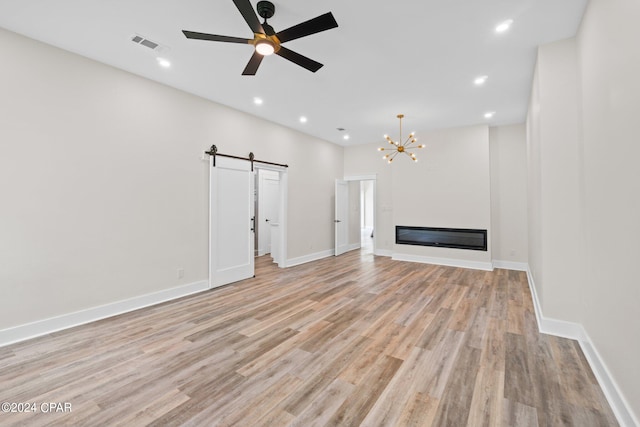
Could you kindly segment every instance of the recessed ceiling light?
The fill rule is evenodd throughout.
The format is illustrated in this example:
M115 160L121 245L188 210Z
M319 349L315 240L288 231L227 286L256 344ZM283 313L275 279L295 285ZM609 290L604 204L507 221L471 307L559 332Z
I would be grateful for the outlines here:
M486 112L484 115L485 118L488 119L492 118L495 114L496 113L492 111L490 112Z
M346 133L343 137L344 140L349 140L350 138L351 137L347 134Z
M474 79L474 84L478 86L481 86L485 84L489 76L484 75L483 76L479 76Z
M508 19L508 20L502 22L496 26L495 31L495 32L499 33L503 33L507 31L510 27L512 25L513 21L512 19Z
M262 105L263 104L263 100L262 99L258 97L254 97L254 104L258 105Z
M307 121L307 117L303 116L302 115L299 119L300 122L302 123L306 123Z
M171 62L165 58L159 57L156 58L156 59L159 65L164 68L168 68L171 66Z

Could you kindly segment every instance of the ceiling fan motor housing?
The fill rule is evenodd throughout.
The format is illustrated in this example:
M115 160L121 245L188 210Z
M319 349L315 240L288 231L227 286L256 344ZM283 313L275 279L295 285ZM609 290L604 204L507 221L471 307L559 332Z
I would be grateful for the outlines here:
M271 18L275 13L275 5L269 1L266 1L262 0L264 1L259 1L256 8L259 15L260 16L266 20L267 19Z

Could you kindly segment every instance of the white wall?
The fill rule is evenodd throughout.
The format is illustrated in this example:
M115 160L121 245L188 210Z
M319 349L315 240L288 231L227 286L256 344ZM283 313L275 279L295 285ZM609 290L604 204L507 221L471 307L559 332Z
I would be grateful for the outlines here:
M636 265L640 255L637 241L640 235L640 154L638 117L640 96L640 52L637 42L640 38L640 2L628 0L591 0L576 38L540 47L528 119L530 266L544 316L562 321L575 322L584 333L582 338L592 350L588 357L592 360L618 415L625 424L637 424L640 412L640 370L636 367L640 356L640 324L637 307L640 295Z
M419 160L416 164L405 156L396 158L393 164L387 164L377 149L383 142L345 148L345 175L361 175L377 173L377 217L378 249L389 255L435 261L453 259L461 264L480 263L485 267L491 264L491 243L487 252L442 248L424 247L394 244L396 225L487 229L491 234L490 205L490 177L489 134L487 125L435 131L417 131L420 142L426 144L426 148L417 152Z
M582 182L585 255L584 261L585 275L579 289L584 305L583 324L635 413L636 421L640 420L640 372L637 363L640 358L640 317L638 308L640 289L637 265L640 258L640 168L637 163L640 158L640 127L638 119L640 111L640 50L638 44L640 37L640 2L631 0L591 0L577 39L582 103L582 149L578 156L582 158L583 178Z
M542 256L542 217L541 213L542 207L541 198L541 173L540 123L540 85L538 73L538 64L536 64L532 83L532 87L526 125L527 131L527 219L528 262L529 270L536 283L543 283L544 275ZM537 284L537 298L541 301L544 297L544 289Z
M501 266L521 269L526 265L528 258L527 229L527 168L526 145L526 128L524 124L508 126L490 127L489 131L491 166L491 207L492 255L494 263Z
M3 65L0 69L0 189L0 330L84 309L208 279L208 162L201 160L202 152L214 142L222 153L246 156L252 150L257 158L289 164L288 257L293 258L333 248L333 198L335 178L343 177L343 148L147 80L0 29L0 50L3 54ZM184 278L177 280L177 268L184 268Z
M583 269L582 238L582 222L580 182L579 131L579 83L577 77L577 58L574 38L539 47L536 72L539 83L537 97L539 107L532 115L530 126L536 129L537 138L530 138L531 151L537 151L537 159L529 164L535 170L539 179L532 183L533 193L539 195L540 211L529 215L538 215L539 256L530 261L531 269L542 309L547 316L575 322L580 319L581 303L579 289ZM537 275L540 270L544 270L543 277Z
M418 162L414 164L410 159L399 157L389 166L392 170L393 192L393 225L457 228L486 229L491 237L489 132L486 125L417 133L420 142L426 144L426 148L418 152ZM403 254L422 257L452 259L466 261L487 263L490 269L492 247L490 242L488 251L483 251L407 245L394 245L394 254Z

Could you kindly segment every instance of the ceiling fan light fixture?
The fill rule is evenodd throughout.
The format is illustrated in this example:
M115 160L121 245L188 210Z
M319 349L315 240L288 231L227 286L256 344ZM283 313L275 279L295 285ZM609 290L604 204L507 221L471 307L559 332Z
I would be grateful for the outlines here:
M267 56L272 55L275 51L275 46L273 42L271 40L267 39L263 39L256 42L255 48L256 52L260 54L260 55Z

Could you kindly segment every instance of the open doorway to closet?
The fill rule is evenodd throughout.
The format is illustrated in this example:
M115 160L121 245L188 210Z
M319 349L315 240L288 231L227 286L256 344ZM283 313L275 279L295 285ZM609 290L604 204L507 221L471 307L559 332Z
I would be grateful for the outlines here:
M280 256L278 236L280 231L280 174L278 171L261 168L256 168L255 196L256 222L255 245L255 256L263 256L268 255L273 258L273 262L278 263Z

